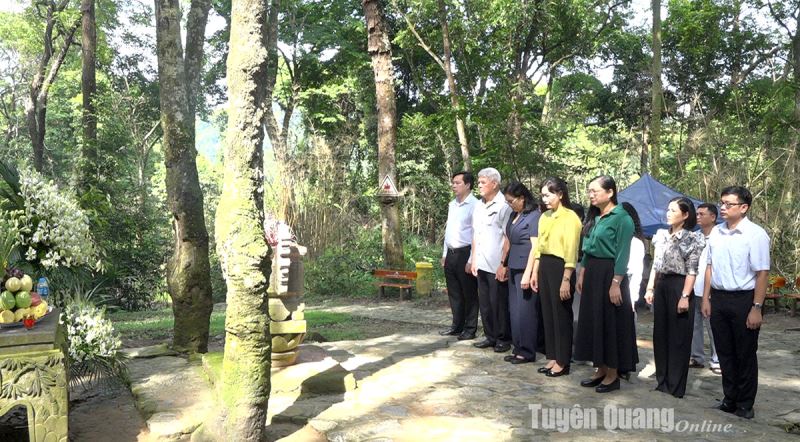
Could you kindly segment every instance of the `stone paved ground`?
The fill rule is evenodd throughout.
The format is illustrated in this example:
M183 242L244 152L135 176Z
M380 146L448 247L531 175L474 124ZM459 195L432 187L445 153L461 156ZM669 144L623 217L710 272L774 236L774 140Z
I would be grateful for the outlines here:
M327 406L330 397L298 397L289 408L288 417L275 406L272 411L274 423L299 423L308 418L308 425L286 439L353 440L508 440L549 438L556 439L654 440L717 440L738 439L773 440L796 439L800 429L800 330L800 319L769 314L760 336L760 378L755 420L744 420L710 408L721 395L721 379L706 369L691 369L686 398L678 399L652 390L654 383L652 359L652 315L643 312L640 316L638 328L641 368L639 376L623 383L621 391L601 395L577 384L593 370L587 365L574 366L571 376L548 378L534 371L540 364L510 365L494 352L475 349L468 343L433 335L391 336L365 341L335 342L308 346L309 350L322 352L356 374L358 388L341 396L334 404ZM448 309L418 309L402 303L335 307L328 310L381 319L429 324L448 325ZM670 433L655 429L634 430L614 429L610 419L617 415L604 413L606 405L611 410L634 407L647 407L674 414L675 428ZM564 433L544 428L541 413L536 413L539 422L534 424L531 406L555 409L581 407L588 415L597 412L597 429L585 429ZM729 430L709 433L708 428Z
M555 439L560 440L797 440L800 432L800 347L798 343L800 319L770 314L761 332L759 356L761 370L755 420L745 420L709 408L721 395L721 379L706 369L691 369L687 396L681 400L652 390L651 314L641 314L638 330L642 370L618 391L604 396L577 384L593 372L589 365L574 365L572 375L551 379L535 372L541 363L514 365L503 362L501 355L471 347L471 342L461 342L429 332L449 323L449 308L403 302L323 308L371 318L420 324L421 335L396 334L375 339L303 345L300 365L273 372L273 390L269 406L269 440L305 441L420 440L490 441ZM188 434L194 424L203 419L210 388L197 370L199 366L168 355L136 363L133 386L138 408L145 412L151 438L161 432L160 440L204 440L200 433ZM579 409L584 416L596 415L596 427L563 432L546 427L540 412L535 423L530 406L551 409ZM661 428L617 429L604 418L620 417L604 410L624 411L626 407L648 407L664 414ZM728 431L708 431L709 427Z

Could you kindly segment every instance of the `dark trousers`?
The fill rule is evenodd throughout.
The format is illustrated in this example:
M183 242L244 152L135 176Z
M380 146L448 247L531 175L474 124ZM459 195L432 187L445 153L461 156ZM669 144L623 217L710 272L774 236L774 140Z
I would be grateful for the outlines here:
M655 283L654 302L653 311L654 315L653 346L656 371L657 390L682 398L685 393L689 369L688 364L690 356L694 322L695 296L691 293L688 298L689 306L688 311L679 314L676 309L680 299L685 281L685 275L660 275Z
M459 332L474 334L477 329L478 302L476 277L464 271L470 255L470 247L465 247L448 251L445 260L444 270L448 294L453 318L452 327Z
M520 283L525 269L509 269L509 304L511 328L511 336L514 348L512 353L534 361L536 354L540 326L539 315L538 294L529 289L523 290Z
M511 342L511 335L509 315L508 286L508 282L501 282L496 279L496 274L478 270L478 286L479 308L485 337L490 342L497 344L506 344Z
M558 257L550 255L542 255L540 259L538 275L539 294L541 301L541 310L543 322L545 345L545 352L547 359L557 361L561 367L569 365L572 355L573 333L573 324L572 295L567 301L562 301L560 297L560 290L564 269L564 260ZM574 293L575 279L574 271L570 280L570 294Z
M751 330L746 327L746 320L751 310L754 297L754 291L728 291L711 289L711 315L710 320L715 344L722 372L722 383L725 402L744 409L752 408L757 391L758 377L757 348L758 344L759 329Z

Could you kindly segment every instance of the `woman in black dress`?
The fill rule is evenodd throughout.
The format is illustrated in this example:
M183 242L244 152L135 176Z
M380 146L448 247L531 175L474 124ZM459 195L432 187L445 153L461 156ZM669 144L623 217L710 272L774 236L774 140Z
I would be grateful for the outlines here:
M609 176L603 175L594 179L588 186L588 193L591 206L587 214L584 232L582 267L578 276L577 289L582 294L575 353L575 359L592 361L597 370L592 377L581 381L581 386L594 388L600 394L620 389L619 373L633 372L638 361L633 312L627 286L627 267L631 241L634 231L633 221L624 209L617 204L617 190L615 181Z

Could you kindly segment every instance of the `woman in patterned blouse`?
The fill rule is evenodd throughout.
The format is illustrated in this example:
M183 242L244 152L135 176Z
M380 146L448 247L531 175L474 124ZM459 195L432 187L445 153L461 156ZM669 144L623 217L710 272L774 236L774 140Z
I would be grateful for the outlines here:
M690 357L695 304L693 293L693 288L698 269L700 255L706 242L701 232L691 232L696 224L696 214L694 206L688 198L679 197L671 200L667 209L666 218L670 229L660 229L653 238L654 258L646 294L647 303L654 303L654 318L653 345L656 369L657 389L681 399L685 394L688 372L688 361Z

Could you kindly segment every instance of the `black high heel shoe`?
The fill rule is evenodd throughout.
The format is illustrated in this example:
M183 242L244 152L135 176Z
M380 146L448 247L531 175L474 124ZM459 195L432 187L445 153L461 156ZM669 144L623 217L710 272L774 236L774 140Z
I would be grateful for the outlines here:
M583 387L596 387L601 383L605 376L601 376L597 378L588 378L581 381L580 384Z
M612 383L608 384L604 384L600 383L594 390L598 393L607 393L616 390L620 390L620 380L618 376Z
M545 366L543 366L537 369L538 374L539 373L544 374L548 373L551 369L552 368L548 368Z
M570 367L571 366L567 365L561 370L555 373L551 368L547 373L544 374L548 377L557 377L565 375L569 375L570 371Z
M565 376L569 374L569 365L567 365L559 371L553 371L552 369L546 373L544 375L548 377L549 378L556 378L560 376Z

